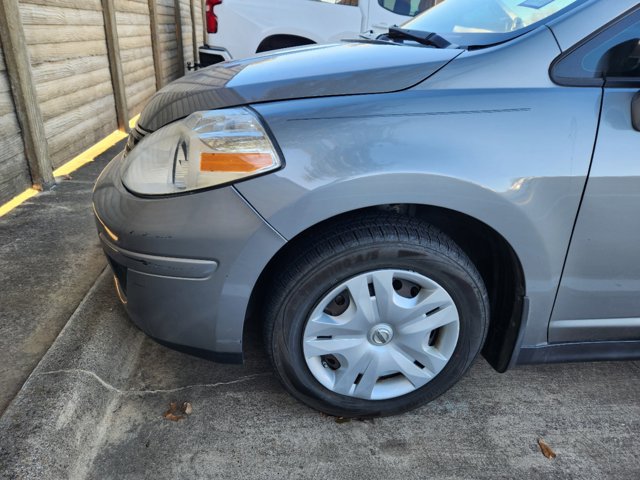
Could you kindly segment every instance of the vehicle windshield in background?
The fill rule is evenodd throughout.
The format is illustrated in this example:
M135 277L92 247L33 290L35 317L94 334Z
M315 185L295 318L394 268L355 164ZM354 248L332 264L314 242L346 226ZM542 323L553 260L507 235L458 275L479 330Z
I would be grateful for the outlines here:
M485 46L502 42L519 35L533 28L540 22L584 2L584 0L446 0L414 19L404 24L402 28L436 33L461 46Z

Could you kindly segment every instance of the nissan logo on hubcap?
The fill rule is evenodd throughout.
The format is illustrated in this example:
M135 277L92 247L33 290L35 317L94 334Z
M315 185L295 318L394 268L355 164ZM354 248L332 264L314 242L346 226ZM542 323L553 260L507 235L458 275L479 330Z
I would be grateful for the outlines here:
M385 345L389 343L393 337L393 331L391 327L386 325L382 325L373 328L370 338L372 344L380 346Z

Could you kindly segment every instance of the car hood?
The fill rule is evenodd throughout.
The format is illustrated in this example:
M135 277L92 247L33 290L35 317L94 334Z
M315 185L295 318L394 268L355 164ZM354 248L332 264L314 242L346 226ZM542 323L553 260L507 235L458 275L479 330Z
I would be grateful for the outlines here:
M385 93L406 89L423 81L460 54L462 50L446 49L367 42L344 42L339 44L307 46L270 53L247 59L218 64L187 75L163 88L153 96L141 114L138 125L148 131L152 131L197 111L238 106L252 103L305 98L341 95Z

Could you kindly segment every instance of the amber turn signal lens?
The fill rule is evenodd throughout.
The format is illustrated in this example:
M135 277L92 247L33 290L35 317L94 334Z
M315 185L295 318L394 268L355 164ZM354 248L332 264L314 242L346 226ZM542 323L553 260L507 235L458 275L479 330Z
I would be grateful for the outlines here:
M271 155L263 153L218 153L202 152L201 159L200 170L204 172L254 172L269 167L273 165L273 160Z

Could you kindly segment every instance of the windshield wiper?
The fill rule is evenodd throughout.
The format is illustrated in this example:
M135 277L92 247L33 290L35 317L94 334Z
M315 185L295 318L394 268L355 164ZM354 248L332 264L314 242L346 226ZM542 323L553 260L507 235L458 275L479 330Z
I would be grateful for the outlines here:
M384 35L391 39L401 39L412 40L424 45L431 46L443 49L454 45L436 33L430 32L425 32L416 30L404 29L397 27L390 27L388 33Z

